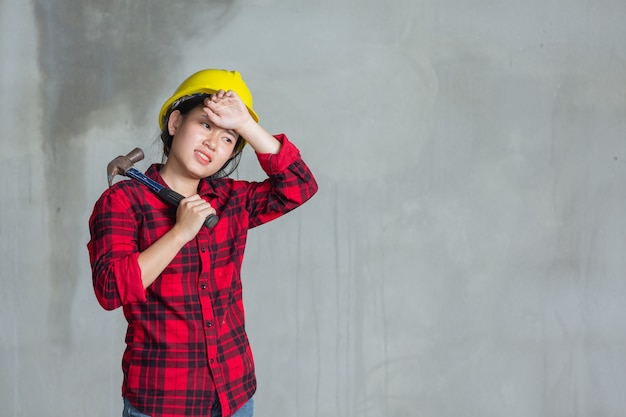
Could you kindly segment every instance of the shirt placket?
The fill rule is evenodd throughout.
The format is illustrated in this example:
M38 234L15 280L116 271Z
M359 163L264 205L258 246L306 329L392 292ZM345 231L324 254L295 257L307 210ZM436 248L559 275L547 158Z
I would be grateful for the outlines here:
M218 327L217 319L214 314L213 305L211 298L211 291L209 282L212 278L212 255L209 249L209 231L203 228L197 236L198 249L201 262L201 268L198 281L198 291L202 314L204 325L204 335L206 348L207 362L213 378L214 386L216 390L225 383L221 365L218 360L218 352L217 348L218 340Z

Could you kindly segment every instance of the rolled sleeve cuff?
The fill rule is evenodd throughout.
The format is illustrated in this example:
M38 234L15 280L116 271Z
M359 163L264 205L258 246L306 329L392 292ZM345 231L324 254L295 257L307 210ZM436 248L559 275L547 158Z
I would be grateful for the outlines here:
M288 140L287 136L283 134L273 136L281 143L281 147L278 153L274 154L261 154L257 153L258 160L262 169L269 175L284 172L294 162L300 158L300 153L297 147Z
M143 283L141 279L141 270L138 261L139 253L134 253L120 261L115 272L117 286L120 297L123 304L146 301L146 291L143 287Z

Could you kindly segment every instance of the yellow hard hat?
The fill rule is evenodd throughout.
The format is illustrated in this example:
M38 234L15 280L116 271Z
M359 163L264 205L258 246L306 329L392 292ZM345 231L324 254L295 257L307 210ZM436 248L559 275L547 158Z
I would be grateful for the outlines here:
M160 111L159 118L159 125L162 131L165 126L165 118L171 109L179 104L187 98L200 94L212 94L221 89L226 91L231 90L235 92L241 99L246 106L252 118L258 123L259 118L253 109L253 101L251 93L239 72L220 69L205 69L195 73L182 82L171 97L164 103Z

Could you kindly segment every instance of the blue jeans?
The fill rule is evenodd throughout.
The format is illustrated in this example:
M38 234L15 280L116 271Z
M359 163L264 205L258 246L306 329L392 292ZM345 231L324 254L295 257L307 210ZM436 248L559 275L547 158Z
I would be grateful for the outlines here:
M238 410L234 413L232 417L252 417L254 409L254 402L253 398L249 398L251 399L246 403ZM128 400L124 397L124 402L123 417L151 417L147 415L142 413L133 407ZM211 417L222 417L221 411L218 407L217 409L214 408L211 413Z

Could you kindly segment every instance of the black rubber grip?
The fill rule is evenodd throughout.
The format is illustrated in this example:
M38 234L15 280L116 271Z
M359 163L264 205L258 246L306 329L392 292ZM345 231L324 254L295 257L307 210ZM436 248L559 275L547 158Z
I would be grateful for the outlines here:
M158 195L173 206L178 207L179 203L184 197L180 194L166 187L164 187L158 191ZM219 220L218 216L214 214L210 214L204 221L204 225L209 228L213 228Z

